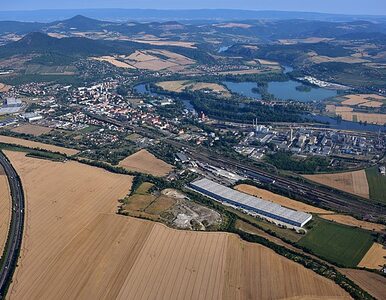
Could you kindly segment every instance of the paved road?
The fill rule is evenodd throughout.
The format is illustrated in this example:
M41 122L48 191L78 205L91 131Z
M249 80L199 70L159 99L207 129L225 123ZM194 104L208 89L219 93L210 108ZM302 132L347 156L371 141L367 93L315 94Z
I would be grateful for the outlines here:
M9 181L12 199L12 214L10 228L7 243L4 251L4 255L0 269L0 299L4 299L8 287L12 280L12 277L16 267L21 247L24 223L24 216L25 210L24 195L20 178L11 164L0 150L0 163L4 169Z

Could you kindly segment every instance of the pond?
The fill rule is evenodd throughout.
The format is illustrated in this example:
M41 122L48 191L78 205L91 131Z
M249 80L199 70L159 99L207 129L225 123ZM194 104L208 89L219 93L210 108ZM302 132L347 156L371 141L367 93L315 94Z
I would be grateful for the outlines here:
M139 84L135 86L134 87L134 91L139 94L146 95L152 95L150 96L165 98L165 96L151 91L148 89L146 84ZM178 98L178 100L182 101L183 104L186 109L194 113L196 113L196 112L193 106L189 100L181 98Z
M303 91L296 89L303 84L292 80L282 82L269 82L268 85L267 92L271 94L277 99L284 100L294 100L304 102L316 101L320 101L332 97L337 96L337 91L321 88L313 87L309 86L307 91ZM229 90L240 95L248 97L257 99L261 99L261 95L251 90L257 86L255 82L234 82L224 81L223 84L226 85Z

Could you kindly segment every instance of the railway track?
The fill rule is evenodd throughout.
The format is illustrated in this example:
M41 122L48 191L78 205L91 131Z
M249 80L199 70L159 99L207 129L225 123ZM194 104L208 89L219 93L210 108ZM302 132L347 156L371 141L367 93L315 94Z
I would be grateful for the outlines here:
M377 218L386 216L386 207L369 201L370 200L361 200L355 197L346 198L333 192L329 193L316 187L280 176L268 173L253 166L247 166L229 159L219 158L213 155L208 155L202 152L192 151L189 149L193 158L200 160L219 167L229 166L240 172L253 172L260 176L270 179L275 182L271 184L280 189L290 191L292 193L308 199L313 203L334 209L335 210L350 214L354 214L359 216L372 218L375 222Z
M176 147L188 149L191 153L191 156L196 159L220 167L232 168L242 172L253 172L260 176L268 178L276 182L272 184L279 189L287 191L306 199L310 202L318 206L322 206L340 212L358 216L374 221L386 215L386 206L372 202L368 200L353 196L340 194L335 190L326 188L322 188L311 184L304 183L278 175L266 172L254 166L249 166L230 159L222 158L218 155L205 149L198 150L187 143L183 143L170 138L165 136L162 141ZM156 139L160 136L155 136L154 132L150 132L144 128L135 126L109 118L95 115L88 113L90 116L115 125L128 128L143 135Z

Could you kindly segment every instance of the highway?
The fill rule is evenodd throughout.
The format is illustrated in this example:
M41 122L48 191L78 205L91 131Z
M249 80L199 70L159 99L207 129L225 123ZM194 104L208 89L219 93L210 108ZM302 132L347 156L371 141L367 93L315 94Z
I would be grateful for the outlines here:
M0 299L4 299L16 267L21 247L23 232L25 208L25 202L23 190L20 178L11 164L0 150L0 163L4 169L7 176L10 188L12 200L12 213L10 227L7 242L4 250L4 254L0 268Z

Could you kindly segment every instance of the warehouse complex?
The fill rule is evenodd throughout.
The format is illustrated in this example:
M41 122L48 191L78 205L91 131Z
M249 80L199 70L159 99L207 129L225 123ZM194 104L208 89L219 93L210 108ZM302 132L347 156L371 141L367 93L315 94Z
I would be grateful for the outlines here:
M242 193L210 180L204 178L190 184L191 188L196 191L214 199L231 205L259 215L268 218L294 226L302 227L312 219L312 215L306 213L293 210L283 207L281 205L255 197Z

